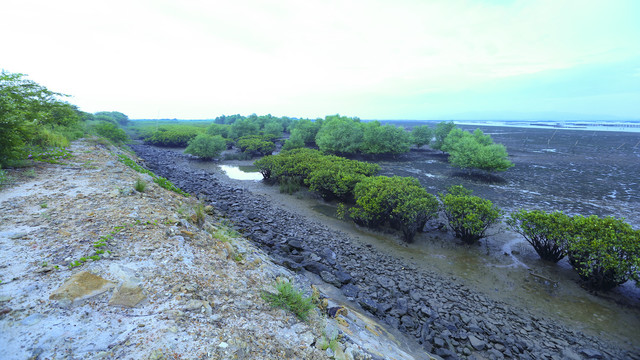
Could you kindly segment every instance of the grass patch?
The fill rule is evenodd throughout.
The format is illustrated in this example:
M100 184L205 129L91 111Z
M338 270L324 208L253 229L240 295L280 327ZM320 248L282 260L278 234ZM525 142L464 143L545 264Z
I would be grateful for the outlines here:
M163 188L175 192L189 198L190 195L179 188L167 179L163 177L158 176L149 170L144 168L136 163L136 162L125 155L119 153L118 158L121 162L138 172L152 176L154 182Z
M302 291L295 289L290 281L283 279L277 279L275 286L277 293L272 293L263 291L261 297L273 307L281 308L293 312L301 321L307 321L310 313L314 306L311 297L305 297Z

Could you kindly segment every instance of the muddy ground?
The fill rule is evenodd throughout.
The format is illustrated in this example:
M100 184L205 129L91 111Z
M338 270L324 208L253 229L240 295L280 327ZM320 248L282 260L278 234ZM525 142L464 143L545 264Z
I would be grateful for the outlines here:
M402 251L389 251L390 247L399 247L392 234L364 234L365 242L343 225L332 225L320 216L302 210L314 201L320 209L332 206L301 196L288 198L307 203L298 207L276 195L266 198L252 194L252 189L268 187L263 184L220 186L221 172L175 152L141 146L134 148L155 171L190 191L204 194L240 225L253 239L286 265L324 274L323 278L336 281L336 274L347 280L335 283L346 295L389 323L414 336L426 349L451 358L473 356L492 358L509 357L527 358L599 357L587 344L592 344L611 358L626 358L637 355L635 331L623 322L614 324L622 338L607 336L606 332L583 334L583 328L569 321L560 323L557 314L564 310L549 304L549 311L541 316L523 309L521 303L509 303L475 290L456 275L437 268L453 262L468 263L467 273L486 273L488 278L494 275L478 261L483 251L479 249L466 249L455 260L442 255L417 259L415 248L406 249L414 256L396 256ZM416 176L433 192L443 191L449 184L460 183L508 210L521 207L555 209L588 215L589 208L599 215L629 215L631 223L638 223L632 210L637 200L633 175L637 166L638 150L614 144L623 137L629 143L639 135L616 136L598 133L606 139L591 148L585 139L586 153L579 154L580 139L572 140L576 153L571 154L571 148L553 147L555 139L567 141L563 134L538 129L488 128L494 139L507 145L516 166L499 178L481 179L466 177L447 165L443 156L430 150L416 151L391 161L382 161L383 173ZM613 160L592 161L607 145ZM612 317L624 316L625 308L615 313L605 310L600 321L610 321ZM604 190L589 181L583 185L585 176L603 179ZM591 305L577 298L572 307L584 307L587 314ZM429 270L415 265L415 260L437 264ZM578 177L566 172L567 167L586 175ZM623 177L622 181L611 180L611 170ZM589 296L576 286L572 294ZM533 145L534 134L542 144ZM616 194L628 194L628 198L618 198ZM619 189L613 198L610 188ZM552 294L544 301L552 301L556 295ZM506 140L513 132L519 136ZM383 241L392 245L379 246ZM518 282L517 277L506 282ZM570 183L579 190L572 191ZM637 310L630 317L637 318ZM448 235L440 234L445 241Z

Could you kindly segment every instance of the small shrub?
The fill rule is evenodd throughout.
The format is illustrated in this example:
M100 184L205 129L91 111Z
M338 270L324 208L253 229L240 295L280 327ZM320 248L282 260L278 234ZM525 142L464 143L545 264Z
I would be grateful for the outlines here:
M110 122L102 121L97 124L94 128L97 134L106 138L116 143L123 142L129 139L124 130L117 125Z
M195 224L200 227L204 226L205 218L206 214L204 209L205 205L201 203L197 203L194 207Z
M502 211L490 201L470 194L473 192L459 185L448 188L446 195L439 194L442 204L442 208L447 219L449 227L454 231L456 237L468 244L472 244L487 236L486 233L489 227L497 223L502 215Z
M573 218L574 230L568 241L567 248L568 257L571 264L588 288L594 290L607 291L631 279L636 281L636 285L640 284L640 230L635 230L623 220L610 217L605 218L576 216Z
M131 159L125 155L119 153L118 158L121 162L138 172L152 176L154 182L163 188L175 192L189 198L189 194L185 192L176 186L171 182L165 178L157 176L149 170L144 168Z
M565 246L567 238L570 233L572 225L571 218L561 212L546 213L546 212L539 210L528 211L520 210L518 212L512 213L506 223L516 232L523 236L526 241L530 243L541 258L555 263L562 259L565 255Z
M194 155L204 159L208 159L217 158L226 148L226 140L219 135L210 135L203 133L201 133L191 140L184 152L188 154Z
M140 178L137 178L136 182L134 187L136 191L140 192L144 192L146 188L147 185L145 181Z
M277 293L275 294L264 291L262 294L262 298L266 301L273 307L281 308L293 312L300 320L307 321L310 312L314 307L311 297L305 297L301 291L294 288L291 282L287 280L279 279L276 282L275 286Z

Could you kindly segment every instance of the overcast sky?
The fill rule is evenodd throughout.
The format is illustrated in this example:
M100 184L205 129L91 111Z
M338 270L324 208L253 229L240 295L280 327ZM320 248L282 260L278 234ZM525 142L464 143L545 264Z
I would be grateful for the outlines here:
M212 118L222 114L268 114L316 118L335 113L367 119L582 118L613 118L640 119L640 1L634 0L390 0L386 1L290 0L267 1L253 0L112 0L100 1L76 0L3 0L0 4L0 69L21 73L52 90L72 95L69 101L87 112L109 110L122 111L132 118Z

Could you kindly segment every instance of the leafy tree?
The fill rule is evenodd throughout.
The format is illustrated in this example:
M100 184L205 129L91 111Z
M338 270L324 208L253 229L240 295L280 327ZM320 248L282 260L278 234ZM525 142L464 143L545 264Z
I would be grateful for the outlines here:
M117 125L111 122L102 121L97 124L94 128L97 134L106 138L114 142L123 142L129 139L124 130Z
M184 152L188 154L194 155L204 159L210 159L218 157L226 147L226 143L225 139L218 135L209 135L204 133L200 133L190 141Z
M109 112L107 111L103 111L95 113L95 116L101 121L111 121L122 126L126 126L128 124L129 120L128 116L120 112L114 111ZM110 120L106 120L107 118L112 119Z
M24 78L24 74L1 71L0 76L0 165L6 165L10 162L22 158L26 152L24 148L27 145L39 145L46 146L64 144L69 143L62 133L69 128L75 128L82 119L80 111L74 106L58 99L67 95L51 91L35 82Z
M238 139L237 143L241 150L252 155L270 155L275 149L275 144L271 141L268 140L271 138L267 137L258 135L248 136L242 137Z
M268 122L264 125L263 132L265 135L268 134L272 135L276 137L281 137L284 129L282 125L279 121L273 120Z
M470 194L473 192L459 185L449 187L446 194L438 194L442 203L442 208L449 226L454 232L455 236L468 244L472 244L485 237L489 227L497 223L502 215L502 211L490 201Z
M317 134L323 122L320 120L313 121L306 119L302 119L296 121L291 124L291 138L295 137L298 138L298 137L303 141L306 146L314 145Z
M416 232L422 229L428 220L436 215L438 210L438 203L435 197L427 192L420 184L417 179L410 177L395 177L377 176L365 178L355 186L354 192L356 204L350 211L350 216L356 223L370 227L378 227L388 223L392 226L402 231L405 241L411 242L415 236Z
M567 244L567 251L570 263L584 282L587 287L593 290L607 291L631 279L636 281L636 285L640 285L640 231L632 229L630 225L623 220L610 217L602 218L595 216L574 216L573 221L573 232Z
M450 122L441 122L437 124L434 130L435 141L430 145L432 149L441 150L445 139L449 134L456 126L453 122L449 121Z
M216 123L212 124L206 128L206 133L213 136L218 135L222 136L224 138L229 138L230 126L228 125L224 125Z
M527 210L520 210L511 214L506 223L516 232L523 236L526 241L530 243L541 258L555 263L562 259L565 255L565 249L572 225L572 221L570 217L558 211L550 213L539 210L525 211Z
M425 145L429 145L434 135L434 130L427 125L420 125L422 126L417 126L412 129L411 134L411 143L416 145L418 148Z
M409 151L410 147L410 135L402 128L391 125L386 125L382 126L377 120L364 125L364 131L363 140L360 147L360 152L367 154L401 154Z
M188 146L189 142L199 134L205 131L204 128L187 125L165 125L152 132L144 137L144 142L150 144L158 146L175 147L184 147Z
M251 118L237 120L231 124L231 128L229 134L229 138L237 139L244 136L255 135L259 135L259 130L260 128L256 117L255 119L250 117Z
M290 150L300 148L304 148L305 144L304 138L302 134L298 129L293 129L290 136L285 142L282 148L284 150Z
M505 171L514 166L508 159L508 155L504 146L500 144L494 144L490 136L484 135L482 131L478 129L472 134L455 127L450 132L444 141L441 150L449 153L449 162L453 165L465 169L477 169L487 171Z
M317 134L315 141L319 149L323 152L337 154L345 154L356 153L360 148L364 134L362 123L356 117L355 119L334 115L326 118Z

